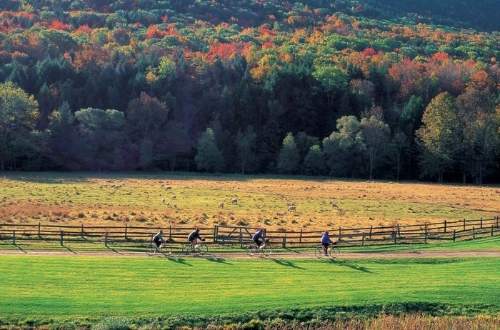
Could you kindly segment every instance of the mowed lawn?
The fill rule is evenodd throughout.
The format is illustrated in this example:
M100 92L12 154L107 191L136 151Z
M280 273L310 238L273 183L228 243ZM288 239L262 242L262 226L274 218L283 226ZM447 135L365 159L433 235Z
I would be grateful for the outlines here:
M115 226L129 224L148 226L211 226L215 224L263 226L269 229L318 229L342 227L364 227L369 226L419 223L448 220L490 218L500 214L500 191L498 186L476 186L336 180L324 178L225 175L212 176L184 173L107 174L93 173L5 173L0 179L0 222L17 223L102 224ZM289 210L289 205L294 205L296 210Z
M109 257L1 256L0 261L0 315L4 318L45 318L99 317L105 315L143 316L192 314L209 315L294 307L365 305L381 303L416 302L434 302L456 304L492 304L493 309L500 310L500 258L469 259L389 260L343 261L296 260L232 260L191 258L171 260L160 257Z

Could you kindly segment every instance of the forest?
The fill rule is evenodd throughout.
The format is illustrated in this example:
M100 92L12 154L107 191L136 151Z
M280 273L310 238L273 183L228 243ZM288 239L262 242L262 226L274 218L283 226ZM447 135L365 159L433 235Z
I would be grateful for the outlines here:
M492 0L463 1L325 0L290 1L234 0L5 0L0 2L0 170L82 170L103 171L162 170L228 173L261 173L397 180L424 180L482 184L500 182L500 68L497 62L500 54L500 2Z

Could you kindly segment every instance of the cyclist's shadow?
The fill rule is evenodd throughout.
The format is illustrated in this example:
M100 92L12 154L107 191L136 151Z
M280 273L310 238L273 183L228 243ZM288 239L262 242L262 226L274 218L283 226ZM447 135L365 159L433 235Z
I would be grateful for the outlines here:
M203 255L205 256L200 256L200 258L207 259L205 260L217 263L226 264L230 265L231 263L229 262L225 259L221 257L213 255Z
M165 258L170 261L180 264L188 266L192 266L186 259L178 256L169 255L165 255Z
M274 258L271 258L269 259L282 266L284 266L289 267L297 269L306 269L297 265L291 261L290 260Z
M367 267L361 266L357 264L347 260L329 259L331 260L326 261L326 262L334 264L340 266L351 268L351 269L367 273L373 273Z

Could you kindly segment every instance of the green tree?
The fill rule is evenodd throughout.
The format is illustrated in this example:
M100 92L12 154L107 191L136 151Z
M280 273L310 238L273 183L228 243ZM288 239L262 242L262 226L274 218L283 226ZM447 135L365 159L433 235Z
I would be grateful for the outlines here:
M324 174L326 169L326 165L324 155L321 149L320 145L316 144L311 146L304 160L304 172L309 175L320 175Z
M252 126L248 126L244 132L238 132L236 144L237 146L238 157L242 174L244 174L248 168L256 159L256 142L257 136Z
M123 167L123 154L122 149L124 142L124 132L125 118L123 112L111 109L105 110L94 108L86 108L75 112L75 117L78 122L80 140L79 147L79 157L86 167L98 170L109 169L118 169Z
M422 149L420 163L423 175L437 177L440 183L442 182L444 173L455 165L457 154L460 150L461 132L460 120L458 116L454 98L446 92L440 94L433 98L427 107L423 115L422 121L422 125L417 132L417 137Z
M201 135L198 141L197 148L197 152L195 157L195 161L199 170L211 172L217 172L222 170L224 166L224 161L223 156L217 145L215 135L211 128L207 128L205 132Z
M388 125L381 120L376 118L375 116L371 116L368 118L362 118L360 125L365 147L364 149L369 159L368 166L369 164L369 179L373 180L373 172L379 161L387 154L388 148L388 143L390 139L390 129Z
M354 176L356 173L356 169L362 167L363 163L361 156L365 147L361 130L361 124L355 116L343 116L337 120L337 130L331 133L328 137L323 140L323 149L330 175L337 176Z
M279 154L277 166L279 171L282 173L291 174L295 173L298 169L300 160L299 152L292 133L288 133L283 140L282 147Z
M395 161L396 173L396 180L399 181L400 179L401 169L402 165L402 161L409 148L410 144L408 138L405 133L400 131L395 133L392 139L391 147L391 151L392 157Z
M9 82L0 85L0 169L5 170L8 163L10 168L16 168L16 158L22 157L25 152L32 147L33 140L31 139L31 135L35 127L38 115L38 104L34 97L28 94L23 90Z
M164 155L168 153L167 125L169 118L169 109L164 102L159 101L157 98L149 96L146 92L142 92L139 97L129 102L127 110L127 135L139 149L139 167L144 168L150 168L155 158L164 158Z
M61 106L50 115L48 128L49 134L49 147L51 151L50 157L56 165L62 168L74 168L76 164L73 164L76 150L75 140L76 140L74 123L75 119L68 103L64 101Z
M295 140L299 153L301 162L304 160L309 151L312 146L320 143L319 139L316 137L310 136L304 132L299 132L296 136Z

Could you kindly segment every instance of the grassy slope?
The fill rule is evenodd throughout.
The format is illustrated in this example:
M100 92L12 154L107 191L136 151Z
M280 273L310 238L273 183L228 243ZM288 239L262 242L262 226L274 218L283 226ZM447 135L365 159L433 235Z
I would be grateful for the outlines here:
M152 225L173 223L183 225L198 225L209 226L215 223L262 225L267 228L310 229L322 229L326 227L353 227L399 223L419 223L449 219L490 217L499 213L500 197L496 187L483 187L402 183L349 181L303 178L241 176L235 175L210 177L191 174L149 174L39 173L8 173L4 178L0 178L0 218L14 222L75 223L119 225L126 222L144 225ZM295 203L297 212L288 212L288 203ZM231 205L232 197L238 197L238 205ZM223 209L219 208L221 201L226 205Z
M500 259L432 260L345 261L329 262L325 261L241 260L218 261L201 259L189 259L171 260L156 258L32 257L4 256L0 258L0 309L3 318L20 317L44 318L95 317L106 314L133 316L175 315L190 314L216 315L235 312L239 313L272 308L311 307L325 305L364 305L382 303L415 302L428 302L462 304L491 304L495 310L500 310Z

